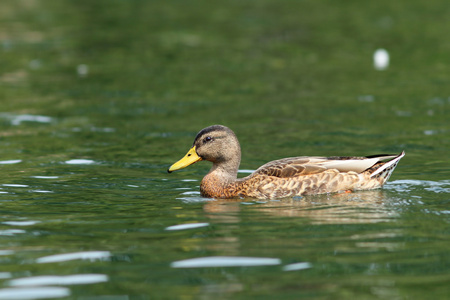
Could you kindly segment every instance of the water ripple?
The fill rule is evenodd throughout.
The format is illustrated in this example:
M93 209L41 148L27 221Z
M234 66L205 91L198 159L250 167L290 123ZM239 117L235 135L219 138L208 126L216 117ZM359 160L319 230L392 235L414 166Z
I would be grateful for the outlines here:
M77 165L89 165L97 163L93 160L87 159L73 159L65 161L66 164Z
M19 300L44 299L55 298L66 297L70 295L70 289L63 287L53 287L49 286L45 287L9 288L0 289L0 300Z
M0 236L13 236L17 234L25 233L26 232L25 230L17 229L8 229L6 230L0 230Z
M60 262L74 260L79 260L77 259L94 261L97 260L108 260L112 254L108 251L87 251L85 252L81 252L69 253L59 254L41 257L36 260L37 263L47 263Z
M9 113L0 113L0 118L10 119L11 125L17 126L21 124L23 122L28 122L47 123L51 123L53 119L50 117L41 115L23 114L17 115Z
M67 285L90 284L104 282L108 282L108 276L103 274L75 274L77 275L55 276L41 276L27 277L14 279L9 281L9 285L14 287L21 286L35 286L58 285Z
M301 262L299 263L295 263L286 265L283 267L283 271L291 271L302 270L312 268L312 264L308 262Z
M385 188L394 190L400 192L409 192L416 188L422 188L425 190L430 191L436 193L450 193L450 180L435 181L423 180L410 180L399 180L388 182L385 186Z
M3 224L13 226L27 226L34 225L38 223L40 223L40 221L5 221L0 223Z
M169 226L164 229L167 230L172 231L177 230L182 230L198 228L203 227L209 226L209 223L190 223L186 224L182 224Z
M18 184L2 184L2 186L9 187L29 187L28 185Z
M281 264L281 260L278 258L251 257L212 256L210 257L205 257L189 259L172 262L171 265L172 268L190 268L213 267L241 267L258 266L277 265Z
M16 159L18 160L8 160L0 161L0 164L16 164L22 162L22 160L20 159Z

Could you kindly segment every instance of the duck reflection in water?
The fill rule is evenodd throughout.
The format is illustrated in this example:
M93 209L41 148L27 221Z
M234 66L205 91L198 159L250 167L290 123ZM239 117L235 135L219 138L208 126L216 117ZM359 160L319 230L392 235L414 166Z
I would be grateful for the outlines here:
M299 217L309 219L312 224L344 224L367 223L389 222L397 217L398 213L390 207L390 202L395 200L388 196L385 190L372 190L352 193L341 193L326 195L321 195L282 199L278 200L256 201L251 201L255 199L219 199L211 201L207 201L203 207L204 211L208 213L208 217L219 223L239 223L241 218L239 216L245 203L245 210L256 210L273 216L284 217Z

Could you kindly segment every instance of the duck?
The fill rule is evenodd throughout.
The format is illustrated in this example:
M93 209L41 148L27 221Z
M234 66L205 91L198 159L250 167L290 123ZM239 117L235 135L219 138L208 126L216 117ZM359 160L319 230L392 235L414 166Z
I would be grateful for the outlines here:
M405 155L404 151L396 155L383 154L360 157L348 156L333 156L329 157L315 156L303 156L284 158L266 163L244 178L236 178L241 160L241 148L237 137L231 129L222 125L212 125L201 130L196 136L192 146L185 156L168 168L169 173L179 170L200 161L208 161L212 163L211 169L201 181L200 186L200 193L202 197L215 198L242 198L275 199L309 195L334 193L376 189L382 187L391 175L401 158Z

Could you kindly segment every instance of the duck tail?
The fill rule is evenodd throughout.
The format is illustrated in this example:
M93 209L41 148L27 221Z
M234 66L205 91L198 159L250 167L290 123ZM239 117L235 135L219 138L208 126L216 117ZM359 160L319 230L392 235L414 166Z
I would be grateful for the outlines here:
M387 181L393 172L395 168L400 160L405 154L404 150L401 153L390 160L386 162L380 162L376 164L371 168L368 170L371 172L370 177L372 178L376 176L384 179L383 182Z

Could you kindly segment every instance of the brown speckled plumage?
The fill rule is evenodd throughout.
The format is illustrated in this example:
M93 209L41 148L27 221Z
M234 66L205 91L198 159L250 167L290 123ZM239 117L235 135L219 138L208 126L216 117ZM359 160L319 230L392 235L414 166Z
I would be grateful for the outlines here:
M200 186L201 195L205 197L220 198L250 197L262 199L268 199L290 197L304 195L331 193L348 190L365 190L379 188L387 181L400 159L404 156L404 152L398 155L380 155L364 157L298 157L288 158L272 161L262 166L249 176L237 180L237 173L240 162L241 153L239 143L236 136L229 128L219 125L215 125L206 128L199 132L194 141L193 147L184 158L170 167L169 172L183 168L200 160L207 160L213 163L211 170L203 179Z

